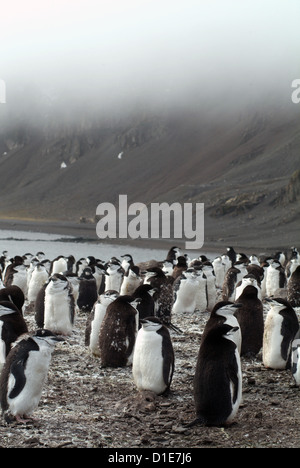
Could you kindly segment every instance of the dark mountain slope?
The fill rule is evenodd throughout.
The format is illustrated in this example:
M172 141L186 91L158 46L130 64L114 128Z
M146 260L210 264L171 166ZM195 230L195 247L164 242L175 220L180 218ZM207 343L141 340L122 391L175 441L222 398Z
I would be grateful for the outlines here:
M98 204L102 202L117 203L119 194L127 194L129 203L136 201L147 203L155 201L205 202L207 236L213 241L227 236L232 224L232 218L242 233L244 219L256 219L257 226L261 223L266 212L268 218L263 229L269 229L272 202L288 184L291 176L299 168L300 142L300 129L296 105L287 111L277 110L230 113L224 119L215 110L209 113L183 113L172 116L146 116L98 126L80 127L66 131L63 126L51 134L51 126L46 135L40 131L33 131L29 136L14 143L12 132L9 140L2 133L0 146L6 150L0 158L0 217L77 220L81 217L94 218ZM216 221L222 220L222 232L215 235ZM281 217L281 205L276 204L276 224ZM293 200L291 208L297 211L297 201ZM62 161L66 163L67 168L61 168ZM282 207L282 212L287 213L286 207ZM117 158L122 151L122 159Z

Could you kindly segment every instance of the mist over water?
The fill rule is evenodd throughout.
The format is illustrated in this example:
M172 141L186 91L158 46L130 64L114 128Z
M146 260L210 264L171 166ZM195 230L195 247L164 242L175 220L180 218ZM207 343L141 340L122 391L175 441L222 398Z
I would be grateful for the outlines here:
M291 81L299 76L300 4L298 0L266 0L262 1L216 0L159 1L133 0L111 2L90 0L60 1L13 0L3 8L0 36L1 51L0 78L6 82L6 103L0 110L7 122L16 115L28 116L31 123L45 125L50 117L56 116L71 123L97 116L108 118L126 116L128 112L148 110L172 112L192 108L208 110L213 102L224 112L244 106L284 103L290 105Z

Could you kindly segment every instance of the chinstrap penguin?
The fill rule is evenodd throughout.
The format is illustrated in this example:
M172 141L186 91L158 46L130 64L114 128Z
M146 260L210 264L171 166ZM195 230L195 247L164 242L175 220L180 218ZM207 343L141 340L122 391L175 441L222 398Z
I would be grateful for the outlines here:
M290 367L290 355L292 343L299 329L299 322L295 311L286 300L279 298L270 299L266 299L271 306L267 314L264 325L263 346L263 363L265 367L275 369L285 369Z
M33 336L28 335L16 343L8 355L0 378L0 393L2 413L6 422L12 422L15 418L18 422L25 423L30 420L30 416L37 407L40 400L55 344L63 339L55 335L49 330L42 329L37 331Z
M222 324L210 329L205 338L201 343L197 360L196 369L194 379L194 396L196 419L188 425L200 424L210 426L218 426L232 423L236 415L240 405L242 397L242 380L240 356L236 347L236 340L233 336L237 329L226 324Z
M132 368L133 379L139 391L148 390L160 395L165 393L170 387L172 380L174 369L174 352L170 334L166 326L161 323L156 317L150 317L141 320L142 326L137 334L133 357Z

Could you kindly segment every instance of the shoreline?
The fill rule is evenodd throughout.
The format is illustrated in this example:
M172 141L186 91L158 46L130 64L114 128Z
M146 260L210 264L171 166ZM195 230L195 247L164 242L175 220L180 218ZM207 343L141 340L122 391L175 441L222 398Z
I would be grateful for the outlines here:
M63 236L71 236L73 242L105 243L119 245L134 245L135 247L149 249L168 249L175 245L185 251L185 240L179 239L154 239L150 238L144 239L117 239L113 239L109 238L100 240L96 233L96 223L89 222L83 223L71 221L57 220L30 219L26 218L22 219L18 218L0 218L0 230L20 231L59 235ZM214 251L217 254L225 253L227 247L231 245L238 251L242 251L246 254L261 253L270 253L270 251L265 250L259 246L254 246L251 241L248 246L240 245L235 241L233 245L226 242L224 238L219 241L213 242L205 241L201 249L193 251L196 253L203 254ZM256 248L260 251L253 252Z

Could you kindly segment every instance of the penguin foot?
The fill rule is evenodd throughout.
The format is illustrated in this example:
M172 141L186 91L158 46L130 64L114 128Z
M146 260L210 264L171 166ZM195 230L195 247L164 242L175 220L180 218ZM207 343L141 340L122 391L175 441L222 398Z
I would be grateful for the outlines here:
M18 423L26 424L28 422L33 422L37 420L33 418L31 417L27 417L25 414L24 417L19 416L21 415L16 415L15 418Z

